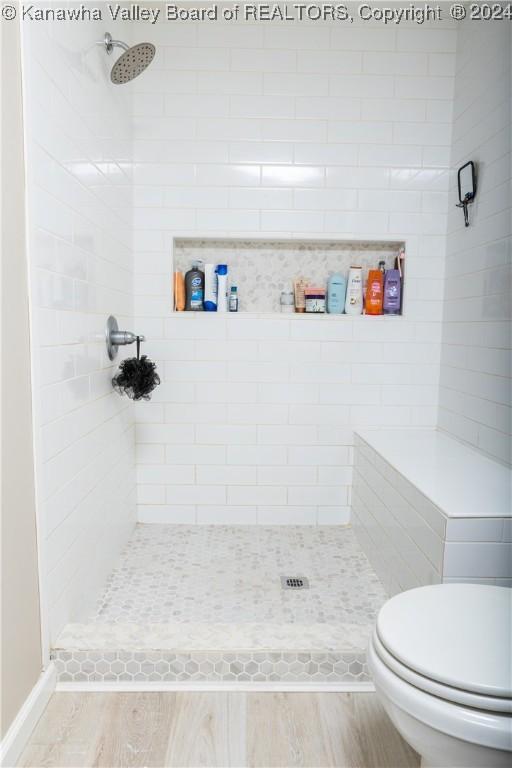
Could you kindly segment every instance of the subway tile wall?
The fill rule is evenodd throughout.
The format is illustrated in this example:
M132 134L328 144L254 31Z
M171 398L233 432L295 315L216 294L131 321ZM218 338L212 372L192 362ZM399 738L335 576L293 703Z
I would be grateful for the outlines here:
M139 324L151 335L145 349L159 364L163 381L150 402L136 404L139 519L143 522L302 524L332 524L349 522L353 432L355 426L433 426L436 419L439 343L428 323L394 318L309 317L297 315L221 315L197 313L177 313L167 318L139 318Z
M231 523L331 523L348 521L354 426L434 426L437 414L443 280L456 28L449 23L403 27L331 23L241 24L173 22L145 28L146 36L158 45L153 66L132 84L134 141L135 309L138 329L147 335L146 352L157 360L164 380L150 403L137 404L138 507L140 521ZM171 312L172 250L174 238L201 237L406 240L407 246L407 286L404 317L387 319L306 318L271 316L183 317ZM140 31L131 28L133 42Z
M111 391L111 377L115 367L107 358L104 340L105 319L115 313L121 325L133 326L133 283L130 94L113 88L107 79L111 63L96 44L105 32L103 23L25 22L23 26L25 114L29 244L35 430L39 528L44 579L42 586L44 623L53 641L63 625L84 615L134 526L135 516L134 413L132 406ZM122 28L111 29L123 37Z
M512 284L511 149L512 47L510 26L505 24L473 25L464 22L459 28L456 68L452 157L452 179L449 205L439 424L441 428L482 451L506 463L511 461L511 297ZM464 228L462 212L454 207L457 196L456 169L469 160L476 161L478 168L478 189L476 201L470 208L470 228Z

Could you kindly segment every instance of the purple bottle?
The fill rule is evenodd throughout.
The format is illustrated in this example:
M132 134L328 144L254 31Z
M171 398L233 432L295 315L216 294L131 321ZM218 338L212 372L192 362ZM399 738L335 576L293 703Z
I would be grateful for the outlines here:
M401 296L401 281L399 269L390 269L385 272L384 281L383 312L385 314L400 314Z

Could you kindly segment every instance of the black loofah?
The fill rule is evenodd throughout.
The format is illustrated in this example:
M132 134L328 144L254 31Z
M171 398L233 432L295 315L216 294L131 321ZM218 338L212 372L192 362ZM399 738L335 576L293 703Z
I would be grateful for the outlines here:
M139 342L138 340L137 358L128 358L122 361L120 365L120 371L112 380L112 385L117 392L122 395L126 395L131 399L136 401L141 400L150 400L151 393L160 383L160 378L156 370L156 364L145 355L139 358Z

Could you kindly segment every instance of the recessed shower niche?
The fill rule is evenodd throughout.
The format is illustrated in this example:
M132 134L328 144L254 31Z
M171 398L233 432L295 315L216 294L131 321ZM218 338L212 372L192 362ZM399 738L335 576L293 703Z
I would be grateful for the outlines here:
M326 287L329 276L336 273L348 274L350 266L361 266L365 283L369 269L377 269L379 262L384 261L386 270L393 268L400 249L405 247L404 241L354 240L304 240L216 238L175 238L173 248L173 270L186 274L194 261L228 265L228 286L237 285L240 312L271 313L280 313L280 292L291 287L298 277L306 278L310 285Z

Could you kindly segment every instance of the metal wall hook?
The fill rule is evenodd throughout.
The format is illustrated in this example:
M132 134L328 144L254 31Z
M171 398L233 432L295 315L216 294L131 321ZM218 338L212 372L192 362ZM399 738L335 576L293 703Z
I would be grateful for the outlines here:
M469 227L469 215L468 208L469 204L473 203L473 199L471 199L467 198L460 203L456 204L456 207L461 208L463 209L464 217L465 227Z
M107 353L110 360L114 360L118 352L118 347L131 344L138 340L145 341L145 337L141 335L138 336L130 331L120 331L118 326L117 319L111 315L107 321L105 334L106 340Z
M473 161L469 161L459 168L457 176L458 180L458 192L459 202L456 206L463 209L465 227L469 227L469 219L468 206L473 203L476 196L477 189L476 166Z

